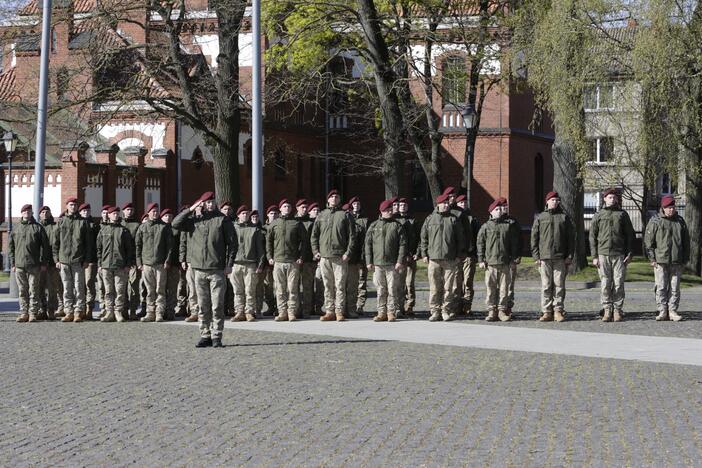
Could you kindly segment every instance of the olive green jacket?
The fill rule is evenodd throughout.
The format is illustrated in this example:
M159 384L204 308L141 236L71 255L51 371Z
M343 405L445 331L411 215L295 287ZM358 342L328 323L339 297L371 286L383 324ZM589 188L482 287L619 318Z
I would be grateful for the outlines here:
M59 218L56 229L56 233L53 244L53 259L58 262L65 264L82 263L94 263L96 260L96 253L94 243L94 238L90 222L77 214L71 215L67 214Z
M98 235L96 245L98 267L113 270L134 266L136 261L135 254L135 245L129 230L119 222L113 223L103 224Z
M52 215L43 220L39 222L44 228L46 232L49 242L50 246L49 251L50 258L49 265L54 266L56 262L53 257L53 250L51 247L53 243L56 233L57 224Z
M385 219L381 217L372 223L368 229L365 236L365 251L364 255L367 264L385 266L398 264L405 264L405 259L407 255L407 242L406 229L398 220L393 218Z
M171 226L158 219L145 221L137 231L135 243L136 245L136 263L139 268L144 265L151 266L162 266L171 259L173 249L175 248L173 235Z
M303 254L303 263L313 263L313 256L311 246L311 238L312 228L315 221L307 215L303 217L294 218L302 223L307 233L307 239L308 239L306 251Z
M301 260L307 248L308 241L307 232L304 227L303 223L291 216L285 217L281 216L268 225L266 236L266 252L268 259L272 259L276 262L289 263Z
M364 254L365 238L368 227L368 218L355 215L351 212L351 216L354 222L355 236L355 240L354 249L349 258L349 264L353 265L358 264L365 265L365 256Z
M496 219L492 218L482 225L478 234L477 245L477 257L479 262L485 262L489 265L507 265L516 262L520 259L520 240L521 230L517 221L509 216L505 215Z
M311 244L313 255L319 255L325 258L339 258L345 255L350 257L355 248L356 240L356 232L353 218L339 207L332 208L330 207L320 212L316 219L312 229Z
M9 240L9 257L11 267L26 268L30 268L48 265L52 258L49 239L43 226L35 221L33 217L27 221L23 220L21 222L14 225Z
M591 251L591 255L595 257L599 255L612 256L626 256L632 253L635 236L634 230L628 213L617 206L606 207L597 212L594 216L591 223L589 237Z
M172 223L172 227L181 231L181 235L189 233L187 241L187 262L192 268L204 270L222 270L232 267L237 253L237 239L231 219L222 215L219 211L207 212L198 217L187 209L176 216Z
M690 255L690 238L687 226L683 218L676 213L672 217L667 217L660 215L650 220L647 226L644 240L645 250L647 255L650 260L662 264L679 264L684 265L689 261Z
M427 257L432 260L453 260L459 258L465 251L465 235L462 224L456 216L450 211L440 213L437 208L425 220L420 233L420 257Z
M415 255L419 255L418 250L419 245L421 224L417 222L414 218L406 214L396 213L395 219L401 224L402 224L405 230L405 236L407 240L407 258Z
M559 206L552 210L546 210L539 214L535 219L532 227L531 238L531 249L534 260L559 260L573 257L575 249L575 232L574 225L570 217Z
M265 237L262 229L248 222L244 223L234 223L238 247L235 262L237 264L255 264L257 268L262 268L265 264L266 260Z

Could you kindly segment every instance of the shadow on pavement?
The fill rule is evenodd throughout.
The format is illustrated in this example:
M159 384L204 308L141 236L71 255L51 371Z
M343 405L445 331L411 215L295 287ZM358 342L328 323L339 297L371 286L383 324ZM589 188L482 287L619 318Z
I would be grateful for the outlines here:
M225 347L253 347L276 346L298 345L319 344L336 344L353 343L383 343L388 341L386 340L363 340L361 339L357 340L326 340L304 341L272 342L274 343L251 343L229 344L225 345Z

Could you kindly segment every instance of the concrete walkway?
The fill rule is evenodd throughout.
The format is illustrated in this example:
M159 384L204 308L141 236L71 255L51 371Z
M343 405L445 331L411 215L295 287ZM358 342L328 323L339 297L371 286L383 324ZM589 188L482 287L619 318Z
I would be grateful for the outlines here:
M317 320L305 320L293 323L262 320L255 322L226 322L225 329L236 329L339 337L359 339L392 341L514 351L642 361L662 363L702 366L702 340L698 339L567 331L533 329L516 327L469 324L461 322L435 322L411 320L392 323L376 323L366 319L341 322L321 322ZM169 322L181 325L198 325L182 322Z

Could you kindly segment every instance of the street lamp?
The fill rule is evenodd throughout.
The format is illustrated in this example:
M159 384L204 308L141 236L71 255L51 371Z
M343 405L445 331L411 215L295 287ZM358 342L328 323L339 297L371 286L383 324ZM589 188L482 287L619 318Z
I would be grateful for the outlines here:
M473 166L475 140L477 135L477 114L472 104L467 104L459 109L464 127L466 131L466 143L464 157L464 182L466 189L466 207L471 208L471 190Z
M17 142L17 136L13 132L9 131L3 135L3 143L6 151L8 163L8 215L8 238L7 242L8 250L5 255L5 269L9 271L9 289L10 297L18 297L17 291L17 287L14 273L11 268L9 254L9 238L12 233L12 188L13 184L12 169L12 158Z

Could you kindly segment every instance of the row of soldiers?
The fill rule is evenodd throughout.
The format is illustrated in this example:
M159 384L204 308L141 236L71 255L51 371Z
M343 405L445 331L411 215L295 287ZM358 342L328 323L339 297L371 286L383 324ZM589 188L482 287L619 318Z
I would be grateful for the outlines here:
M337 190L329 192L325 211L303 199L294 204L285 199L266 209L266 224L260 225L257 212L241 205L235 212L229 202L216 207L213 194L209 191L174 219L172 211L150 204L141 222L135 221L133 205L103 207L101 223L90 223L90 207L72 198L66 201L66 210L55 223L47 206L40 209L40 223L35 222L30 204L22 208L22 221L10 237L10 255L20 291L20 322L63 315L62 322L91 319L95 300L100 301L102 321L137 319L137 306L142 302L142 321L162 321L177 315L187 315L186 321L202 320L201 308L218 318L230 310L234 321L254 320L261 311L264 297L276 321L293 320L320 312L323 322L358 317L364 310L367 274L370 269L379 295L376 321L393 321L401 315L412 316L415 302L414 281L418 259L428 263L430 321L447 320L471 312L476 264L486 269L488 320L511 320L517 264L521 262L520 225L508 212L507 200L499 197L489 207L490 218L482 227L466 206L465 199L450 188L437 198L435 209L420 227L410 215L406 199L388 199L379 206L380 217L371 224L361 213L361 203L355 196L343 207ZM618 193L611 188L604 194L604 207L593 219L589 235L594 264L599 268L602 281L603 321L620 321L623 317L625 267L631 258L634 235L629 216L619 206ZM545 211L535 218L531 240L532 254L541 271L543 290L540 321L564 320L565 280L575 247L573 223L561 208L557 192L547 194ZM685 223L675 210L673 197L663 197L660 216L650 222L646 234L646 250L656 269L658 320L679 320L679 279L690 248ZM201 274L222 269L225 277L204 280Z

